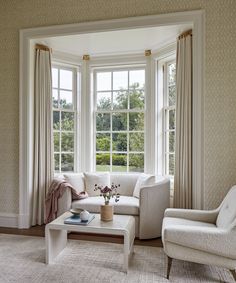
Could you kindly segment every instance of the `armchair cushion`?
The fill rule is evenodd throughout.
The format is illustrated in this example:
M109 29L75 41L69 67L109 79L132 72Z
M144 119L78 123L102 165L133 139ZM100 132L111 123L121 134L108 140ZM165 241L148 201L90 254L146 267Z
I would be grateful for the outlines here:
M99 186L106 186L110 187L110 173L106 172L104 173L84 173L85 183L85 188L89 196L99 196L100 194L100 190L94 191L95 185L96 184Z
M64 174L64 177L67 182L70 183L73 188L79 193L85 190L84 178L82 173L66 173L68 174Z
M202 222L184 220L175 218L166 218L165 216L163 223L162 237L164 242L170 242L182 246L194 249L195 250L199 250L213 254L234 259L236 259L236 251L235 234L229 231L219 228L215 225L207 223Z
M139 200L136 198L128 196L121 196L119 202L116 202L112 200L110 202L114 207L114 213L118 214L129 215L139 215ZM74 201L72 204L72 208L78 208L85 209L93 213L100 213L100 206L104 204L104 200L103 197L99 196L94 196L96 197L90 197L82 200Z
M140 196L140 189L143 187L145 187L154 183L155 183L155 176L153 175L143 173L141 174L140 174L138 178L133 192L133 196L137 198L141 197Z

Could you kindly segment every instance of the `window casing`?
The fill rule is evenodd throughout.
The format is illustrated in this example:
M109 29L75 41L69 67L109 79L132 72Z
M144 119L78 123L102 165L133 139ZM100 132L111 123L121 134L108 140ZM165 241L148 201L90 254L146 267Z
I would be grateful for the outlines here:
M79 80L77 75L78 69L74 67L68 66L58 65L54 64L52 68L52 79L53 118L53 127L54 161L54 169L55 173L70 171L76 171L77 167L77 149L78 145L77 136L78 114L77 95L77 89Z
M95 160L96 171L140 172L144 172L144 160L145 156L144 152L145 128L144 130L145 120L145 66L141 67L130 66L130 67L119 68L95 69L93 74L94 76L94 97L95 104L94 119L95 131L94 138L96 161Z

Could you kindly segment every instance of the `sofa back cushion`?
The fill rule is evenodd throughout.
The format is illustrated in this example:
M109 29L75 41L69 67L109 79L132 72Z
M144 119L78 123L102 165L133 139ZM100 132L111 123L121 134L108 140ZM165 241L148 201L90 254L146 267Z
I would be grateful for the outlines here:
M82 173L66 173L68 174L63 174L66 181L71 184L74 189L79 193L85 190L84 177Z
M148 186L154 183L155 183L155 175L152 175L143 173L141 174L140 174L136 183L135 186L133 194L134 197L139 198L140 196L140 189L143 187Z
M235 222L236 218L236 186L233 186L228 193L222 203L217 219L216 223L217 227L222 228L228 228Z
M117 190L118 193L122 196L122 195L127 196L133 196L133 194L134 188L138 178L139 174L121 173L111 173L111 185L113 182L116 186L117 185L119 184L120 186Z
M95 173L84 173L85 185L85 189L87 192L89 196L99 196L100 194L100 190L94 191L95 185L96 184L99 186L103 186L103 187L107 186L110 187L110 173L106 172L102 173L93 172Z

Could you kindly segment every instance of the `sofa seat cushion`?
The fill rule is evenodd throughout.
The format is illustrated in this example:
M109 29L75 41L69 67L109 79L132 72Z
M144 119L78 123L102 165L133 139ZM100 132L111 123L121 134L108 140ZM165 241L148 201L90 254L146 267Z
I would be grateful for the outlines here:
M135 198L136 197L125 196L121 196L119 201L115 202L113 198L110 202L111 205L114 205L114 213L116 214L131 215L139 215L139 199ZM72 203L72 208L78 208L88 210L89 212L96 213L100 213L100 205L104 205L104 201L103 197L99 196L98 197L94 196L96 197L90 197L85 199L74 201Z
M171 217L165 217L163 221L162 232L162 237L164 241L167 241L178 244L181 244L181 241L179 241L181 238L181 234L183 229L186 229L186 227L190 228L191 227L195 228L199 227L212 228L216 228L216 225L214 224L198 221L194 221L186 219ZM174 228L175 229L175 233L171 233L171 232ZM178 234L177 236L178 232L179 230L179 236ZM173 234L175 235L173 238Z

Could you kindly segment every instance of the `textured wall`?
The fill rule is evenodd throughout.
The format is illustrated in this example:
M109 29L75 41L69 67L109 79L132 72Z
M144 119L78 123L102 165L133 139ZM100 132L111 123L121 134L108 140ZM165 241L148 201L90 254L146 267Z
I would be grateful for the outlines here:
M206 13L206 57L204 111L204 152L205 156L204 165L204 182L205 186L204 205L207 209L214 207L219 203L230 186L236 182L236 132L234 127L236 123L236 82L236 58L235 54L236 38L235 30L236 22L236 0L124 0L16 0L0 0L0 7L0 106L1 117L0 122L0 212L13 213L18 213L18 190L19 176L18 172L19 140L18 136L19 132L18 122L19 112L18 84L19 50L19 30L25 28L90 21L165 13L190 10L204 9Z

